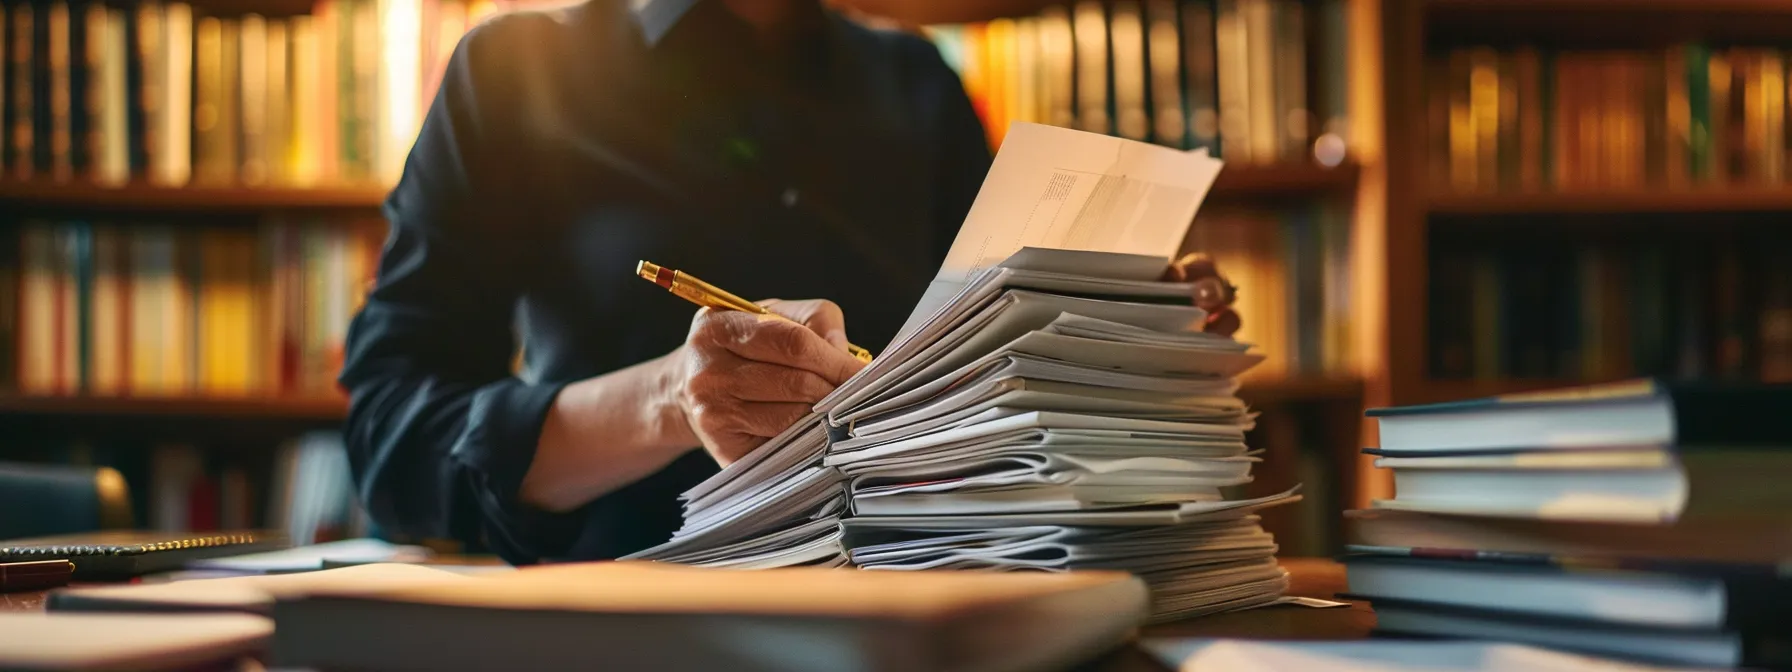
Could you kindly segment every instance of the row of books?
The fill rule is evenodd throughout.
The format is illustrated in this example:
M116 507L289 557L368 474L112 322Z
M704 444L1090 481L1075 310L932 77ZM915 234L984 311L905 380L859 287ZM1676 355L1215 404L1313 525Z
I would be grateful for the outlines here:
M310 15L267 17L255 14L213 16L186 3L148 0L122 5L86 0L8 1L0 5L0 38L6 58L0 73L0 159L11 179L55 182L88 181L115 186L135 179L158 185L309 185L395 180L457 40L468 28L490 14L511 8L494 0L320 0Z
M1395 495L1368 510L1347 512L1348 592L1373 603L1377 630L1391 634L1517 642L1607 657L1703 669L1784 669L1792 664L1792 640L1785 625L1792 612L1792 581L1783 570L1792 554L1785 532L1792 516L1783 476L1792 465L1792 433L1780 417L1792 403L1792 385L1641 381L1426 406L1371 410L1381 429L1376 465L1393 470Z
M1776 48L1719 48L1690 42L1655 51L1557 51L1533 47L1500 50L1490 47L1461 48L1436 57L1428 65L1428 116L1432 174L1455 190L1529 190L1784 183L1792 138L1787 133L1787 54Z
M1783 239L1705 238L1693 240L1658 239L1628 244L1477 245L1474 250L1445 246L1434 254L1430 287L1430 366L1433 377L1450 378L1544 377L1607 380L1643 374L1792 382L1792 257Z
M1239 288L1234 309L1243 317L1236 338L1262 347L1269 359L1246 376L1248 380L1339 374L1352 370L1351 249L1350 212L1328 204L1271 211L1227 210L1199 216L1184 244L1184 252L1204 252L1212 256L1228 281Z
M1 240L0 277L0 345L5 345L6 383L29 395L189 395L224 396L322 394L333 391L346 327L371 281L379 248L378 226L270 219L259 224L196 229L162 224L123 225L78 221L22 223Z
M1343 161L1348 136L1347 21L1345 0L1079 0L1029 17L930 28L929 33L961 77L995 145L1013 120L1045 123L1188 149L1205 148L1233 163L1267 163L1316 160L1328 166Z
M135 442L113 438L100 442L78 439L39 443L28 437L10 436L0 460L116 469L124 478L131 496L134 528L172 532L201 532L239 530L278 530L297 545L365 536L371 524L355 500L349 463L340 433L316 430L281 440L269 460L264 453L212 450L194 444L175 442Z

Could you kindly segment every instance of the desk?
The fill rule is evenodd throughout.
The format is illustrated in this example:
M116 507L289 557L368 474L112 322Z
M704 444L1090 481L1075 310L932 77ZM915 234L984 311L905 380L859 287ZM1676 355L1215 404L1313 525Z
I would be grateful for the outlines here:
M1216 615L1147 627L1141 635L1148 637L1222 637L1268 639L1357 639L1365 637L1374 624L1374 614L1364 603L1353 603L1349 608L1316 609L1294 606L1282 606ZM1280 563L1291 573L1292 584L1288 594L1300 596L1331 598L1346 586L1343 567L1332 560L1316 558L1283 558ZM1128 645L1080 669L1103 672L1164 671L1164 667L1138 647ZM43 611L48 590L0 594L0 611Z

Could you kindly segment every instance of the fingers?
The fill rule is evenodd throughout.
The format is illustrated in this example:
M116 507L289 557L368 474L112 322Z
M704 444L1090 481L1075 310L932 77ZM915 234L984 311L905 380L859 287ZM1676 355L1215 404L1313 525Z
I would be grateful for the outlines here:
M771 299L760 303L768 309L807 327L828 342L844 351L849 343L846 333L843 313L837 304L826 300L812 300L790 301Z
M744 359L803 370L816 374L831 385L838 386L863 367L863 363L825 340L803 325L737 312L711 312L700 317L693 331L690 341L700 347L716 345Z

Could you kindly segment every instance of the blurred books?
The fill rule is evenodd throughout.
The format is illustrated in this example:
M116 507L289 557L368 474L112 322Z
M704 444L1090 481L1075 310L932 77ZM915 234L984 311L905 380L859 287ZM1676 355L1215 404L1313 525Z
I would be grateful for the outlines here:
M1642 381L1462 402L1372 410L1382 429L1377 465L1395 470L1396 496L1347 515L1349 591L1374 603L1380 630L1394 633L1512 641L1600 655L1696 666L1782 666L1792 663L1792 642L1782 624L1792 615L1792 584L1780 570L1792 555L1785 530L1792 529L1792 500L1782 476L1792 470L1792 432L1774 417L1792 405L1792 386Z
M306 186L347 183L392 183L396 178L461 34L490 15L524 4L503 0L320 0L307 13L291 16L214 13L202 5L151 0L124 7L60 1L6 3L1 40L6 48L5 130L0 155L7 178L43 182L90 182L114 187L134 180L160 186Z
M1190 305L1189 286L1159 280L1221 165L1206 156L1054 127L1016 124L939 274L890 348L816 406L818 411L685 495L686 523L671 541L636 557L721 567L852 564L877 569L1071 570L1108 569L1134 572L1152 588L1153 617L1164 619L1272 603L1286 586L1273 538L1259 527L1253 510L1294 499L1292 492L1244 501L1228 495L1249 481L1255 457L1243 440L1255 417L1236 396L1236 376L1263 360L1247 344L1200 331L1205 312Z
M1786 58L1779 48L1725 48L1694 41L1661 49L1560 50L1530 46L1502 49L1486 46L1455 48L1426 65L1432 179L1458 191L1632 189L1647 186L1686 187L1785 183L1788 148Z
M1314 162L1333 167L1345 159L1349 127L1347 3L1343 0L1118 0L1107 2L1087 0L1050 5L1035 15L929 28L928 34L961 77L994 145L1000 145L1010 122L1044 123L1187 149L1204 148L1236 165Z

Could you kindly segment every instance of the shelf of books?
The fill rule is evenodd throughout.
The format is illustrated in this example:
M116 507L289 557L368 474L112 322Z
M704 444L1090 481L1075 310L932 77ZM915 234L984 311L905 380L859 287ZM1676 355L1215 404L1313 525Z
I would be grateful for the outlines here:
M389 189L383 186L196 186L169 187L138 183L106 187L84 182L59 183L0 181L0 203L26 212L165 213L372 212L381 207ZM1349 163L1331 168L1312 164L1229 166L1214 184L1209 201L1228 203L1346 194L1356 186L1360 167Z
M1745 0L1651 0L1614 4L1589 0L1431 1L1387 5L1389 207L1389 358L1392 403L1431 402L1647 376L1752 381L1792 381L1792 250L1785 214L1792 212L1790 51L1792 4Z

